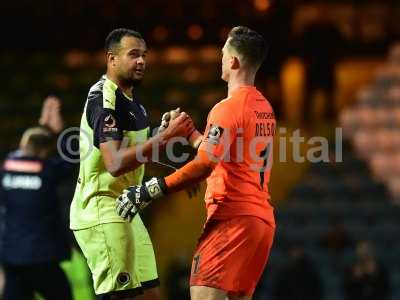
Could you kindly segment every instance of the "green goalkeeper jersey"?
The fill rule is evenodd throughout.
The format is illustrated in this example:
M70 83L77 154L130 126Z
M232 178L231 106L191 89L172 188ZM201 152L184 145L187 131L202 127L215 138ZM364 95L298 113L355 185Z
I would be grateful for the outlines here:
M100 80L90 88L81 120L79 141L80 159L79 175L70 211L70 229L77 230L86 228L105 223L125 221L115 213L115 200L127 186L141 184L144 172L144 164L134 170L114 178L106 169L99 148L100 143L112 140L120 140L123 146L128 146L144 143L149 136L149 120L145 110L135 95L135 99L130 99L119 89L117 85L103 75Z

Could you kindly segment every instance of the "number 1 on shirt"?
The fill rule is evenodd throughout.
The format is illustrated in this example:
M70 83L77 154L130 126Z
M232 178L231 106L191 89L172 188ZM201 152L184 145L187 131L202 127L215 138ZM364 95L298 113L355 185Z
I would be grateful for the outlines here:
M260 176L260 187L262 191L263 189L265 179L264 177L265 175L265 171L268 165L268 161L270 149L271 144L269 143L260 153L260 158L264 158L263 161L263 166L260 170L259 174Z

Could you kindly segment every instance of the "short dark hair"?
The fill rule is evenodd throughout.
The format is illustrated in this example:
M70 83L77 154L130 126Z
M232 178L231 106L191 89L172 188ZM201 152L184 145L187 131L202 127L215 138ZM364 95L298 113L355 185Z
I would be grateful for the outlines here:
M118 28L110 32L106 38L105 43L105 50L106 52L114 50L118 47L119 47L120 42L123 37L128 36L137 38L143 40L143 39L142 35L138 32L134 30L125 28Z
M268 46L265 40L262 35L251 29L247 27L243 26L237 26L230 31L228 35L229 41L229 45L241 55L245 63L257 68L261 65L265 58L268 50Z

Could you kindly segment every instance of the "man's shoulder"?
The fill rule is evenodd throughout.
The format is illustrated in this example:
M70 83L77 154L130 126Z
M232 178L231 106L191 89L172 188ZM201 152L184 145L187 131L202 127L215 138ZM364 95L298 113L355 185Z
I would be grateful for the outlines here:
M93 128L93 124L95 120L103 111L104 105L103 88L105 80L104 76L102 76L99 81L98 81L90 87L87 98L84 113L86 115L87 123L88 121L90 127Z
M237 95L238 102L239 101L241 101L243 114L246 115L248 114L248 110L256 110L269 111L273 112L273 109L269 101L257 88L253 87L254 88L243 88Z
M236 101L246 102L247 103L249 99L250 100L261 101L265 101L267 100L265 96L254 86L247 86L239 89L234 93L234 97Z
M110 80L104 75L97 82L90 87L87 98L87 102L92 106L94 105L113 110L115 110L117 99L117 92L118 86Z
M107 79L104 74L97 82L90 87L89 92L87 97L86 110L86 115L89 116L97 115L105 110L107 111L111 110L115 111L116 105L116 95L115 91L118 88L110 87L110 83L111 81Z
M103 90L105 79L105 78L103 75L96 83L91 86L88 93L88 98L87 96L88 101L91 100L104 97L103 96Z
M237 102L236 98L230 97L228 97L221 100L213 106L212 111L217 111L221 110L232 109L232 108Z
M21 150L17 149L18 150L14 150L10 152L6 155L5 160L8 159L18 159L22 157L23 157L23 152Z
M221 107L226 108L236 108L235 111L239 109L238 105L243 104L244 104L246 100L250 97L256 97L256 95L263 97L261 93L260 93L255 89L241 88L239 88L233 92L230 96L224 99L217 103L214 107L219 108Z
M210 111L214 114L220 114L228 118L241 113L245 98L244 96L238 96L237 94L223 99L214 105L214 107Z

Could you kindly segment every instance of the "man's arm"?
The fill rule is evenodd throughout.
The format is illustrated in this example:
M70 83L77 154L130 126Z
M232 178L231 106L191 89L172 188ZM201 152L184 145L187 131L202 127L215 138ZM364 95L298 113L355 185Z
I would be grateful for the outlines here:
M39 124L44 127L52 133L54 137L54 141L57 142L57 147L58 155L52 156L48 158L48 161L52 166L55 171L52 175L52 178L56 181L61 180L70 175L75 169L75 165L71 162L79 160L79 154L75 154L78 148L78 143L71 144L71 141L77 141L72 137L74 137L72 132L63 134L60 135L64 127L64 121L61 113L62 103L61 99L56 96L50 95L44 100L39 121Z
M166 189L167 193L172 193L177 192L199 183L208 177L212 172L217 164L218 159L210 154L204 151L200 150L197 155L195 159L165 178Z
M100 149L106 169L112 176L117 177L131 170L134 170L142 164L147 162L151 157L153 149L159 147L159 149L163 148L165 144L165 140L160 136L157 136L148 140L144 143L140 145L132 146L124 148L121 141L115 140L111 140L100 144Z
M163 114L161 121L161 124L158 130L159 134L160 133L166 129L169 125L170 121L174 120L178 115L179 117L180 110L179 106L177 109L169 111ZM203 138L203 136L198 130L194 128L193 132L187 139L192 148L197 149L198 149Z
M153 199L159 198L167 194L179 191L185 189L189 186L197 184L209 176L215 167L217 163L211 158L207 152L200 150L195 159L184 166L171 175L165 178L153 178L143 183L142 185L132 186L126 189L123 193L116 201L116 208L117 214L126 220L131 221L134 215L145 208Z
M182 190L203 180L209 176L219 162L229 150L237 131L237 122L235 116L227 115L223 106L219 106L218 108L214 108L210 114L205 133L206 138L202 141L195 159L184 166L171 175L165 178L153 178L145 182L141 185L132 186L126 189L116 202L116 212L124 219L131 220L136 213L142 210L153 200L161 197L167 194Z
M169 139L179 136L186 137L190 136L193 133L194 129L192 121L186 113L181 113L178 117L170 122L168 128L142 144L128 147L124 147L123 141L117 140L111 140L100 143L99 147L101 152L106 169L112 176L116 177L121 175L140 166L142 164L147 162L151 158L154 148L156 152L159 151L165 147Z
M53 96L49 95L44 101L42 107L41 115L39 120L39 124L46 127L51 130L55 134L59 134L64 127L64 122L60 111L61 109L61 100L57 96Z
M190 145L195 149L198 149L204 137L203 136L198 130L195 130L191 135L188 140Z

